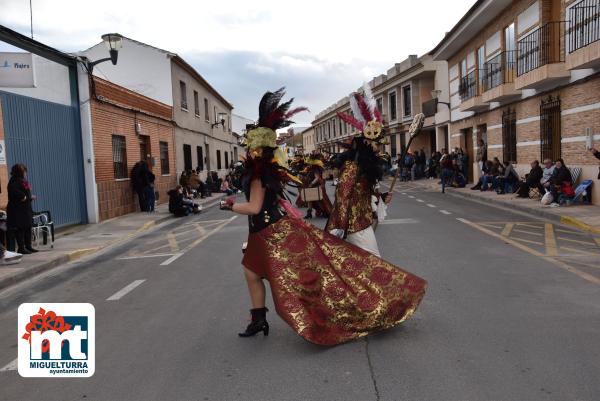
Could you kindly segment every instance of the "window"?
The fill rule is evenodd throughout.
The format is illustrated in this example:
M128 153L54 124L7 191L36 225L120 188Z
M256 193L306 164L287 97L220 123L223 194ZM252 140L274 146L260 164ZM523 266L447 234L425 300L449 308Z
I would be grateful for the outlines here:
M180 81L180 96L181 106L182 110L188 111L187 110L187 106L188 108L187 101L187 92L186 83L182 81Z
M517 160L517 147L516 124L516 110L508 108L510 109L504 111L502 117L502 129L503 151L503 161L516 162Z
M198 146L196 147L197 155L197 167L200 171L204 170L204 163L203 150L202 146Z
M390 121L393 121L397 119L397 111L396 96L396 92L394 91L395 92L391 92L388 94L389 100L389 107Z
M224 153L225 161L225 169L229 168L229 156L228 152L226 152Z
M334 119L332 120L333 132L333 137L337 136L336 135L336 120Z
M377 99L376 100L376 106L380 113L383 113L383 98L381 97Z
M209 114L209 108L208 99L206 98L204 98L204 107L205 119L208 123L210 121Z
M540 107L540 128L541 150L541 160L548 158L554 161L561 157L561 102L559 97L555 97L549 96L546 100L542 100Z
M477 53L477 67L478 71L479 87L479 92L481 93L483 86L485 78L485 50L484 46L482 46L478 48Z
M112 138L113 164L114 175L115 179L123 179L128 178L127 165L126 148L125 137L118 135L113 135Z
M215 105L213 108L214 116L214 118L213 123L217 123L217 117L218 119L217 113L217 109Z
M196 117L200 117L200 112L199 101L198 92L194 90L193 92L194 100L194 107L195 115Z
M411 90L411 86L406 86L402 88L403 98L404 112L403 117L407 117L412 115L412 105Z
M161 173L163 175L169 175L170 173L169 158L168 147L168 143L166 142L161 142L163 141L159 142L160 153Z
M217 168L219 171L222 167L221 162L221 151L219 150L216 151L217 163Z
M184 166L184 170L187 171L191 170L193 168L192 165L192 160L191 145L188 144L184 144L183 146Z

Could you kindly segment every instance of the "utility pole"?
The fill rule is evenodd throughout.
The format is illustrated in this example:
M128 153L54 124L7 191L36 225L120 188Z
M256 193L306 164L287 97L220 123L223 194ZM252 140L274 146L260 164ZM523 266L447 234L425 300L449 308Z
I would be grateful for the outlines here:
M33 40L33 25L32 8L32 0L29 0L30 6L30 23L31 37Z

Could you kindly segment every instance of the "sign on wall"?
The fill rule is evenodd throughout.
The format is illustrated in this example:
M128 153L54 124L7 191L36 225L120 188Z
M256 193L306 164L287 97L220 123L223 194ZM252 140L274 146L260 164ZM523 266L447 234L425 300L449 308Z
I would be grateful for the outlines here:
M32 53L0 52L0 87L24 88L31 87L35 87L35 79Z

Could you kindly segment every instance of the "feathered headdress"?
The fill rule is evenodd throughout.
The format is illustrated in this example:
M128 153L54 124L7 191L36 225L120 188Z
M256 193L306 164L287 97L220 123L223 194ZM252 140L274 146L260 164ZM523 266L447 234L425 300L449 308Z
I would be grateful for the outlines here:
M338 117L355 128L362 133L365 138L371 140L377 140L381 139L383 131L383 121L381 113L378 108L368 83L364 83L363 88L364 94L358 93L352 93L350 96L350 104L353 115L337 112Z
M274 92L266 92L261 99L259 106L259 118L253 129L248 130L246 144L249 149L255 149L261 147L277 147L276 140L277 136L275 130L287 127L294 123L290 119L292 116L302 111L307 111L307 108L301 107L290 109L294 100L293 98L286 102L279 104L285 93L285 88L283 87Z

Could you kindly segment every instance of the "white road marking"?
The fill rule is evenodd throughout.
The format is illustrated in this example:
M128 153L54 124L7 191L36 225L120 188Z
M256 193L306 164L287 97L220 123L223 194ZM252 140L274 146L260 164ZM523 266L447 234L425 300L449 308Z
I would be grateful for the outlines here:
M128 256L117 258L117 260L128 260L137 259L148 258L159 257L172 256L175 254L169 253L165 254L161 254L141 255L136 255Z
M451 213L451 212L444 210L440 210L440 212L446 215L450 215Z
M184 254L182 253L178 253L171 256L171 257L164 261L159 265L164 266L165 266L170 264L176 260Z
M417 202L423 203L426 201L419 199L415 199L417 200Z
M436 208L436 206L432 204L427 204L428 207L432 208Z
M415 199L415 197L411 195L407 196L412 199Z
M208 232L200 236L200 237L178 253L174 255L160 264L161 266L165 266L169 265L190 250L196 246L210 236L220 230L225 226L237 218L237 214L228 219L224 220L218 225Z
M381 225L402 224L413 224L418 223L418 220L410 218L406 218L402 219L387 219L379 222L378 224Z
M8 364L2 368L1 367L0 372L11 371L17 370L18 364L18 359L19 358L15 359Z
M405 192L400 193L403 195L407 195L407 193Z
M107 297L107 301L115 301L120 299L140 285L145 281L147 280L144 279L140 279L142 280L136 280L131 283L108 298Z

